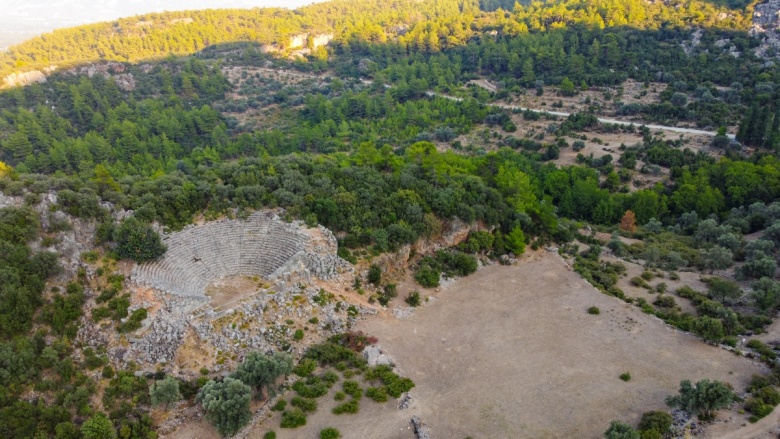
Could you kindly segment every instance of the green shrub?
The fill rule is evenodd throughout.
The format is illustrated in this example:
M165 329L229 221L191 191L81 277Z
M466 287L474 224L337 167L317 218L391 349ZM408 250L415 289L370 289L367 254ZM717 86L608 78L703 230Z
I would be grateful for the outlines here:
M323 383L325 383L326 386L330 388L331 387L339 380L339 375L332 371L327 371L322 375L321 379Z
M304 380L298 380L293 384L293 388L300 396L308 398L316 398L320 397L324 395L328 392L328 387L324 383L320 382L309 384L302 381Z
M751 339L746 343L746 347L753 349L761 355L763 359L769 360L773 360L777 358L777 354L773 350L772 348L759 340L755 339Z
M632 277L630 280L630 284L633 286L638 287L647 288L649 287L646 281L643 279L639 277Z
M641 274L641 278L647 281L653 279L654 275L651 271L646 270Z
M338 439L341 437L341 433L337 429L332 427L328 427L320 431L320 436L319 434L320 439Z
M283 399L279 399L271 409L273 411L281 411L285 410L287 403L287 401Z
M598 315L600 314L600 310L599 308L595 306L592 306L588 308L587 312L590 314L594 315Z
M673 418L669 413L662 411L651 411L643 413L637 429L641 432L650 431L656 431L662 435L668 433L670 430L673 422Z
M415 307L419 306L421 302L420 297L420 293L417 291L413 291L406 297L405 301L409 306Z
M291 399L291 405L300 409L305 412L314 412L317 408L317 402L312 399L307 399L296 396Z
M369 398L375 401L380 403L388 401L387 389L384 387L370 387L366 390L365 395Z
M337 415L346 413L350 414L354 414L358 413L359 409L359 402L355 399L346 402L341 404L333 408L332 412Z
M281 423L281 428L296 428L300 426L306 425L307 420L304 412L297 408L295 408L288 411L286 411L282 414Z
M341 401L345 399L346 398L346 394L344 392L338 391L334 393L334 400L339 401Z
M625 372L618 377L625 382L627 382L631 380L631 376L629 372Z
M303 358L295 368L293 368L293 373L301 377L306 377L310 376L312 372L316 369L317 363L315 360L307 358Z
M302 329L298 329L294 332L294 336L293 337L295 341L299 341L303 339L304 337L304 332Z
M274 431L270 431L264 434L263 439L276 439L276 434Z
M362 396L363 391L360 385L355 381L347 380L342 383L344 393L351 395L355 399L359 400Z
M661 295L652 303L656 306L662 308L676 308L676 303L675 299L671 296L665 295Z

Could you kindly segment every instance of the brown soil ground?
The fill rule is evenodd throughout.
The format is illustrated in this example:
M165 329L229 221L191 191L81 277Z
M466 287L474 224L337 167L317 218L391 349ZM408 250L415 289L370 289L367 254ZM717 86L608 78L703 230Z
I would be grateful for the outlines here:
M673 329L633 307L598 292L572 271L556 253L538 252L514 267L490 266L441 290L433 304L416 310L410 318L401 321L387 314L358 323L357 328L378 337L383 348L395 359L402 373L416 381L411 409L398 411L394 402L379 404L363 399L359 415L331 415L329 395L319 400L321 407L302 428L291 431L276 429L279 439L314 437L321 427L332 426L339 428L346 438L411 438L408 421L415 413L431 426L436 438L482 437L487 438L599 438L613 418L636 424L643 411L664 408L663 399L677 390L680 380L709 378L730 382L738 389L744 388L751 374L760 372L762 366L709 345ZM257 426L248 437L258 438L271 427L279 426L275 415L265 426ZM601 308L601 315L589 315L585 310L592 305ZM624 383L617 376L629 371L633 379Z

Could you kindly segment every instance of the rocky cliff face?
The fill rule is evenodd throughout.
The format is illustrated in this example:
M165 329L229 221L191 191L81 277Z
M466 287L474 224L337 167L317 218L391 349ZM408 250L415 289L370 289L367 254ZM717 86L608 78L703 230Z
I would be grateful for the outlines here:
M765 58L772 58L780 56L780 0L769 0L761 4L755 6L753 17L753 25L750 32L753 35L763 39L762 44L756 48L756 55Z

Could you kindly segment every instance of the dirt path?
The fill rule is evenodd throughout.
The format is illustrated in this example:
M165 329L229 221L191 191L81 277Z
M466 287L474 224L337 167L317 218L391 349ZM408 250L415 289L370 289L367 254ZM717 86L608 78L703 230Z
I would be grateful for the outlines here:
M625 121L607 118L597 118L598 122L608 124L612 124L626 126L633 125L638 127L643 126L655 131L666 131L686 134L697 135L716 136L718 132L700 130L688 128L677 127L649 124L643 124L631 121ZM531 111L548 114L561 117L569 117L571 113L532 108L527 108L513 105L492 103L486 105L510 110ZM429 96L433 96L456 101L462 101L462 98L457 97L430 91L425 93ZM731 139L735 139L735 135L731 134L726 135Z
M414 405L407 415L417 414L430 425L436 438L459 438L469 436L488 438L599 438L613 418L636 424L643 411L664 408L663 399L677 390L680 380L717 379L732 383L738 389L743 389L752 373L758 373L762 367L680 332L618 300L599 293L568 268L558 255L544 252L514 267L490 266L442 291L433 305L418 309L410 319L401 321L389 316L359 323L358 328L379 337L381 345L394 357L402 371L416 381ZM400 421L393 413L391 423L377 418L371 436L358 436L345 431L345 437L394 438ZM590 315L585 310L592 305L600 308L601 315ZM633 379L624 383L617 376L629 371ZM724 426L737 429L744 416Z

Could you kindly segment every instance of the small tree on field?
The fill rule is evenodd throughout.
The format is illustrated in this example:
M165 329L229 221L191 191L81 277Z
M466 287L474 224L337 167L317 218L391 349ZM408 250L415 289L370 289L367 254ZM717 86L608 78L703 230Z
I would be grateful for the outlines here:
M741 297L743 293L739 286L733 282L717 278L711 278L706 280L707 285L708 284L710 296L714 299L719 301L722 303L728 300L737 299Z
M165 410L167 410L170 404L180 400L182 397L179 387L179 381L170 376L166 376L164 380L154 382L150 387L150 392L151 400L153 405L165 404Z
M620 229L631 233L635 232L637 227L636 222L636 218L635 213L631 210L627 210L621 219L620 224Z
M227 378L221 382L210 381L198 392L197 399L206 411L208 418L223 436L235 434L241 428L247 424L251 418L250 406L251 396L251 388L239 380L231 378Z
M522 230L519 226L515 226L510 233L505 236L505 244L508 249L517 256L518 256L524 253L526 244L525 240L525 236Z
M724 332L722 322L718 319L706 316L702 316L694 322L693 327L694 332L706 340L714 342L721 340L724 336Z
M698 382L694 385L688 380L681 381L678 395L668 397L666 400L667 405L681 409L690 414L698 413L701 419L712 419L715 411L727 407L736 400L737 396L733 391L730 386L718 381L710 381L706 379Z
M759 280L752 283L751 287L753 290L752 297L757 307L763 312L769 311L779 306L780 306L780 284L767 277L764 277Z
M702 249L700 252L704 267L710 269L711 274L715 270L719 270L727 268L732 264L733 256L731 251L718 245L715 245L708 249Z
M612 421L610 426L604 434L604 439L640 439L640 435L634 428L629 425L622 423L618 421Z

